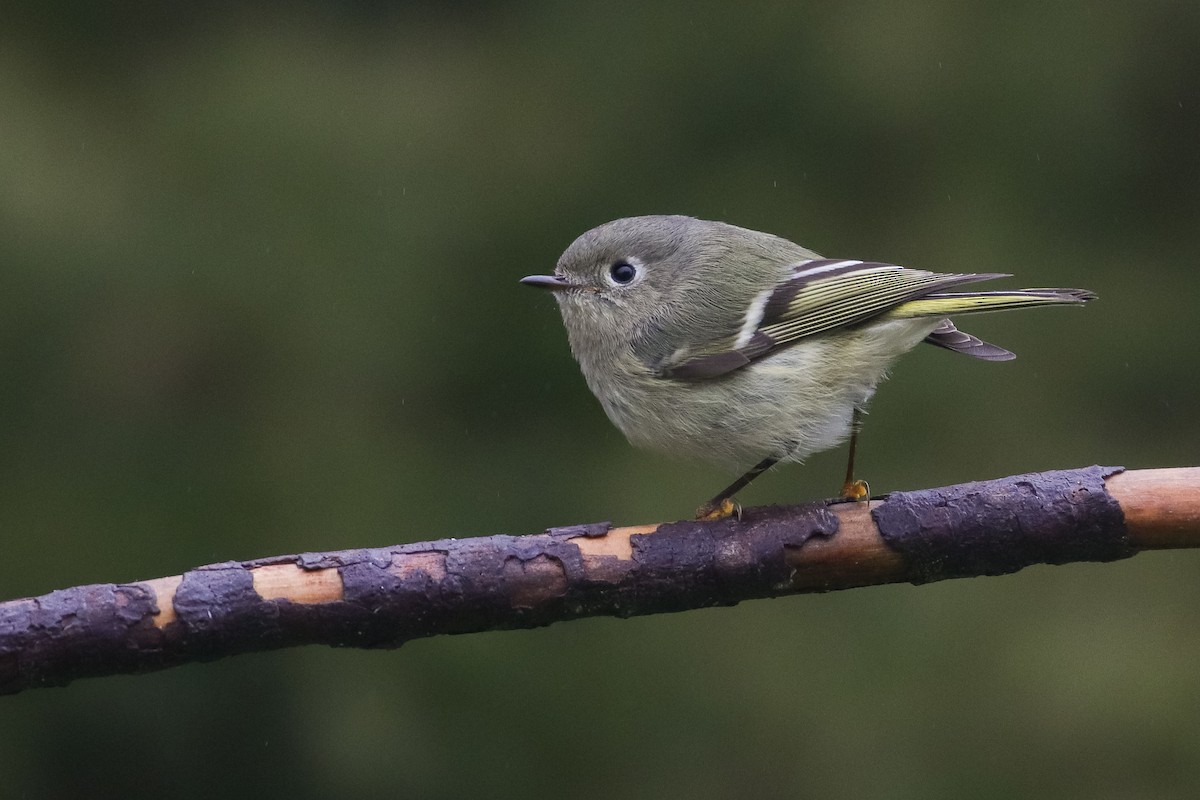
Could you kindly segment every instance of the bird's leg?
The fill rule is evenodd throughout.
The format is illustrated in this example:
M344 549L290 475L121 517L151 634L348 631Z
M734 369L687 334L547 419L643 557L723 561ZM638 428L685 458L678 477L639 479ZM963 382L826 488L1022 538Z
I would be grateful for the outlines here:
M740 506L733 500L733 496L744 488L756 478L779 462L782 456L765 458L709 501L696 512L696 520L721 520L736 514L740 517Z
M854 468L857 440L862 424L862 413L859 408L855 407L852 414L847 470L841 494L844 499L855 501L860 501L869 497L870 491L868 483L863 480L855 480L854 475Z

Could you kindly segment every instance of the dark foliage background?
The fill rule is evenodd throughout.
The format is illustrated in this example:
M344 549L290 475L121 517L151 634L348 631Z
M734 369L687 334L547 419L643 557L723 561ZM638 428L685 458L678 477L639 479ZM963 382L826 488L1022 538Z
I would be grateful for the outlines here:
M932 269L1016 272L1012 286L1087 286L1102 296L1092 307L979 318L969 329L1021 353L1015 364L986 365L930 349L908 356L879 395L866 430L861 467L877 492L1098 462L1142 467L1198 464L1197 265L1200 261L1200 6L1190 2L569 3L5 4L0 22L0 596L19 597L73 584L149 578L228 558L506 532L601 519L632 523L684 516L730 477L718 470L633 451L608 424L577 373L550 300L516 285L520 275L547 270L577 233L617 215L686 212L778 232L832 256L888 259ZM0 763L4 797L540 797L1160 797L1189 795L1200 782L1200 555L1182 552L922 587L895 586L647 619L584 621L543 630L421 641L397 652L287 651L1 698ZM742 497L751 504L827 496L837 487L842 452L774 473Z

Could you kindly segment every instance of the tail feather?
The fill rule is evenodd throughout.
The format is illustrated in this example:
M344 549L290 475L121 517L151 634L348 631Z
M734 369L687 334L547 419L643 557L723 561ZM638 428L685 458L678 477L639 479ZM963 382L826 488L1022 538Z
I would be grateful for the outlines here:
M1096 299L1096 295L1089 290L1061 288L1057 289L1028 289L1022 290L949 293L935 293L903 303L886 314L891 318L902 319L1007 310L1048 305L1071 305L1080 304Z
M1019 290L952 293L935 293L903 303L890 311L887 316L898 319L907 319L958 314L978 313L1050 305L1077 305L1096 299L1096 295L1089 290L1072 288L1043 288ZM1017 357L1012 352L986 342L958 329L950 319L944 319L923 341L937 346L987 361L1006 361Z

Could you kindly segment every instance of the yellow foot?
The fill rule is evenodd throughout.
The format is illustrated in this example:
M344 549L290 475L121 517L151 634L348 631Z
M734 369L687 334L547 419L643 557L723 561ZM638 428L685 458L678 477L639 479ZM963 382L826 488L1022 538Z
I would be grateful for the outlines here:
M711 503L707 503L697 510L695 518L698 521L717 521L725 519L735 515L740 521L741 515L741 509L740 505L730 498L724 498L719 504L715 505Z
M870 494L869 484L865 481L860 479L846 482L843 487L841 494L844 499L852 501L861 501L869 498Z

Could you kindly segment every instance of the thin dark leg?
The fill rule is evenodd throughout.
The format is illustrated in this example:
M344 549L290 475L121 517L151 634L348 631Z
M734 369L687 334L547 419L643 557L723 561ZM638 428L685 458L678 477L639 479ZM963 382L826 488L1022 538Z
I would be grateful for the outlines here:
M862 424L862 412L856 406L852 413L847 469L842 491L842 496L847 499L856 500L861 500L869 496L869 488L866 482L854 479L854 469L858 437Z
M860 411L857 407L852 411L851 430L849 444L848 460L845 479L844 486L851 486L854 482L854 469L857 445L857 440L862 424Z
M778 463L779 457L768 457L757 464L709 501L704 508L716 509L722 506L726 500L730 499L743 489L760 475Z
M723 519L735 514L740 518L740 508L733 499L734 495L743 489L760 475L768 470L788 455L791 449L778 456L773 456L764 459L714 497L697 511L696 518L700 520L712 520Z

